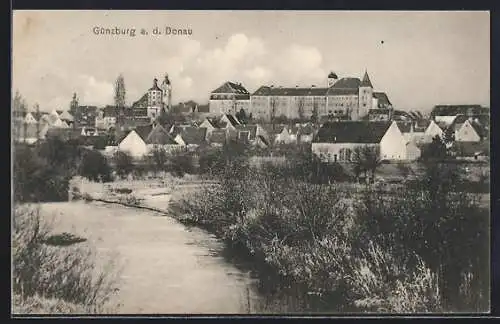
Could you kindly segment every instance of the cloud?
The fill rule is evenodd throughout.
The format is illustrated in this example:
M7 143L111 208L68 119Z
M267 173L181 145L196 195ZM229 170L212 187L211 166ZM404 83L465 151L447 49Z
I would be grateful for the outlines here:
M82 101L89 105L101 105L104 103L112 104L113 100L114 87L111 83L104 81L97 80L93 76L85 75L81 75L77 78L79 81L79 87L81 90L80 101Z

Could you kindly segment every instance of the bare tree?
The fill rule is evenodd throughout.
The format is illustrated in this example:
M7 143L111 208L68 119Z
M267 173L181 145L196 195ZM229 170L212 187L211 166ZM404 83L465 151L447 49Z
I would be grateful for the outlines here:
M298 117L300 121L303 121L305 116L304 108L305 104L304 97L300 96L299 96L296 101L297 105L298 113Z
M275 122L277 110L278 101L276 97L275 96L271 96L270 99L270 122L271 120L273 131L275 128Z
M311 118L311 122L316 123L319 121L319 115L317 102L314 102L313 100L313 108Z

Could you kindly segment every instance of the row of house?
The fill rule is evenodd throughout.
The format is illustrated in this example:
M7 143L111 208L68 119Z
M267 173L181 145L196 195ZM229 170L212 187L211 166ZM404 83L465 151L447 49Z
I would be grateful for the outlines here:
M368 146L379 147L380 160L417 160L421 155L422 147L431 142L437 136L444 140L445 132L450 131L454 136L454 140L449 142L447 146L459 156L472 156L489 152L489 141L487 131L479 120L461 117L456 117L451 124L425 120L416 122L376 121L360 121L330 122L322 125L312 143L312 152L326 162L351 162L354 149L359 146Z

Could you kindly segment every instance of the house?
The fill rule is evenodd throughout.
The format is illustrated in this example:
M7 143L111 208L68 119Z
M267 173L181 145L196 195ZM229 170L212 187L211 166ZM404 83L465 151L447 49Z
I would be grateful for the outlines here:
M43 125L36 123L35 124L31 123L27 123L20 128L20 133L17 141L24 142L30 144L35 144L38 140L42 140L46 138L47 133L49 129L48 125Z
M269 134L265 131L263 127L258 124L252 125L238 125L236 128L236 140L240 142L252 145L256 145L262 147L262 146L266 147L269 146Z
M288 144L297 143L297 136L298 128L296 127L288 126L284 126L279 133L275 136L274 143L277 144Z
M486 135L484 128L480 127L482 126L476 122L467 119L464 123L456 124L454 129L455 133L455 141L460 142L480 142Z
M206 138L206 134L207 130L206 128L202 128L188 127L190 128L185 128L181 130L181 132L176 135L174 139L179 145L184 146L188 148L195 148L199 146L207 143Z
M311 143L313 139L315 133L315 129L312 124L308 123L307 124L299 126L297 134L297 138L299 143Z
M483 115L489 115L491 110L487 107L483 107L480 105L472 104L474 105L437 105L432 109L431 114L431 118L450 116L450 117L462 114L468 117L473 117Z
M250 106L250 94L246 88L240 83L231 82L227 81L219 87L211 92L210 96L209 105L209 112L216 114L235 114L242 109L248 113Z
M103 129L107 130L111 128L115 128L120 111L118 107L114 106L106 106L98 112L98 113L95 120L95 127L99 129Z
M319 130L312 143L312 152L323 160L329 162L351 162L353 157L353 153L356 147L366 146L379 148L380 159L385 160L410 160L415 159L419 152L414 144L408 145L396 122L387 122L347 121L345 122L335 122L325 123Z
M165 128L160 125L154 125L151 131L147 136L145 140L146 146L149 152L154 149L161 148L168 152L174 151L180 148L180 146L169 133Z
M98 130L92 127L87 127L85 126L81 128L80 135L83 136L98 136L99 134Z
M227 141L226 131L224 130L216 129L211 132L210 135L206 135L208 136L207 141L211 146L223 146Z
M396 121L397 125L404 137L406 142L412 142L415 144L419 144L425 142L425 131L429 123L414 121Z
M207 138L214 129L220 129L226 131L226 135L229 137L236 137L236 127L241 124L239 120L234 116L229 114L224 114L218 118L212 118L206 117L203 121L199 126L199 128L207 128Z
M31 124L36 124L38 122L37 120L31 112L27 112L25 116L24 117L24 123Z
M490 154L490 145L489 141L483 141L481 142L454 142L451 148L452 153L453 152L457 159L474 160L485 160Z
M69 125L72 125L74 122L74 117L68 112L70 111L64 110L59 116L60 119Z
M146 143L146 140L152 129L151 124L146 126L138 126L134 129L127 133L123 139L119 141L118 149L121 151L128 152L132 157L137 158L141 158L148 153L149 149Z
M444 127L444 125L440 126L433 120L431 120L429 124L424 133L423 140L423 142L428 143L432 142L432 139L437 136L438 136L443 139L444 133L444 129L440 127Z

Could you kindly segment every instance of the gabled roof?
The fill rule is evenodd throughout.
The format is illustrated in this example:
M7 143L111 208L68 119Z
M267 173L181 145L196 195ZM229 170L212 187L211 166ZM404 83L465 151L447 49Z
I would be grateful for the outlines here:
M488 135L488 131L481 125L478 123L473 121L469 123L471 124L471 125L478 135L482 138L487 136Z
M151 132L153 127L151 126L153 125L139 125L141 126L136 126L134 130L145 142L148 136Z
M74 117L66 110L62 112L59 117L61 120L68 121L73 121L74 119Z
M299 135L310 135L314 133L315 129L312 124L307 124L304 126L300 126L297 133Z
M148 103L148 93L145 93L141 98L132 104L132 108L143 107L147 107Z
M183 141L187 144L192 144L199 145L205 143L205 141L207 129L205 128L187 127L181 131L179 135L180 135Z
M384 92L374 92L373 95L374 98L378 99L378 103L379 107L386 105L392 105L386 93Z
M345 121L347 122L327 122L320 128L316 136L312 141L316 143L362 143L371 144L379 143L391 125L391 122Z
M145 141L146 144L159 144L163 145L172 144L177 144L168 132L168 131L164 129L161 125L156 125L151 131L147 137Z
M230 114L225 114L226 117L231 124L232 126L237 127L235 126L240 125L240 123L236 117ZM219 124L221 121L222 120L219 120Z
M240 84L235 83L227 81L219 87L211 92L212 93L225 93L244 94L249 94L249 92Z
M340 89L354 89L358 90L361 84L361 82L359 78L348 77L344 77L339 80L331 87L329 88Z
M372 84L368 75L367 71L366 70L362 81L360 85L360 87L369 87L373 88Z

